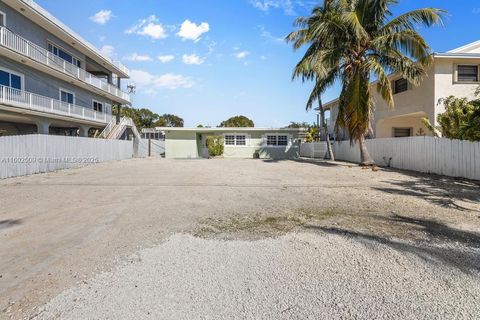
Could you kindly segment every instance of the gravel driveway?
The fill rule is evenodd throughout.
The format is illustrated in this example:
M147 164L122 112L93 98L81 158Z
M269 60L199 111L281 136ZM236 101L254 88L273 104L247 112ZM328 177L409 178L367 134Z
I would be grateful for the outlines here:
M342 162L237 160L233 159L199 160L173 160L152 158L106 163L88 167L0 181L0 319L19 319L32 317L70 319L138 318L173 319L267 318L418 319L479 319L480 225L480 188L477 182L391 170L370 171Z
M404 253L387 246L370 241L360 242L356 239L335 235L311 233L288 234L280 238L255 241L229 241L207 240L180 234L172 236L162 245L139 252L136 260L112 273L106 273L58 296L50 302L36 319L152 319L478 319L480 312L480 278L478 274L467 274L436 261L427 262L412 254ZM480 250L476 249L472 253L480 256Z

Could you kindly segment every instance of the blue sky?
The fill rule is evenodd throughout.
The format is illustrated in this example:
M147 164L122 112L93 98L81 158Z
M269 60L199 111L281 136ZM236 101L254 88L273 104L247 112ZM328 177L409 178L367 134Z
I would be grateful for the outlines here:
M281 40L292 30L295 17L308 14L317 1L309 0L188 0L84 0L75 2L60 0L37 0L37 2L90 42L112 57L128 66L132 73L132 79L125 81L137 84L137 92L132 97L134 107L146 107L160 114L173 113L184 118L186 126L195 126L199 124L215 126L230 116L242 114L254 120L256 126L269 127L279 127L287 125L291 121L315 122L315 112L305 112L305 103L312 85L290 80L292 69L301 56L302 52L295 52ZM395 14L421 7L437 7L448 11L445 21L445 26L421 31L434 51L442 52L480 39L480 2L476 0L400 0L400 4L392 8ZM338 95L338 87L334 87L325 94L325 102L334 98Z

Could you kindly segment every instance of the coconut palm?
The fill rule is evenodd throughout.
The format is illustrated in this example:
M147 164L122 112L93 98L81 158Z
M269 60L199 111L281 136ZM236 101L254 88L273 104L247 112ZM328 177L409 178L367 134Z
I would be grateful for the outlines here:
M430 48L417 30L418 25L430 26L440 24L443 11L435 8L425 8L412 11L393 18L390 9L391 5L397 4L399 0L324 0L324 4L313 9L311 16L298 18L296 22L297 30L287 36L287 41L292 42L295 50L307 45L308 47L303 57L296 66L293 74L294 78L300 78L304 81L314 80L315 84L307 103L307 110L330 87L339 81L341 85L339 101L339 112L335 126L337 133L341 127L349 133L351 145L358 141L361 154L361 164L366 165L374 163L368 152L364 139L369 132L373 108L372 95L373 86L390 107L394 107L393 97L389 74L399 74L414 85L418 85L426 74L426 69L433 59ZM376 79L376 86L370 85L371 79Z

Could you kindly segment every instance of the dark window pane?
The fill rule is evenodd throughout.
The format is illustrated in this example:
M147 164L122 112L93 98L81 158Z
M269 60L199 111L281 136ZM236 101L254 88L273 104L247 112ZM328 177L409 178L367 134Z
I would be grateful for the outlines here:
M73 104L73 94L62 91L61 92L61 101L71 104Z
M17 75L11 74L11 87L15 88L16 89L20 90L22 89L21 84L21 77Z
M73 57L69 54L60 49L59 52L59 57L67 61L68 62L72 63L72 59Z
M277 144L277 136L269 136L271 135L267 136L267 145L270 146L276 146Z
M94 102L93 104L94 108L95 111L102 112L103 110L103 104L98 102Z
M231 135L226 135L225 138L225 145L235 145L235 136Z
M0 70L0 85L6 86L10 86L10 74L2 70Z
M288 144L288 137L284 135L280 136L278 136L278 145L281 146L287 146Z
M458 81L463 82L478 82L478 66L475 66L461 65L459 66L458 67Z
M395 81L394 82L394 93L397 94L408 90L408 82L407 80L402 78L403 79L399 79Z
M246 137L243 135L240 135L236 136L236 145L242 145L242 146L246 145Z
M5 16L2 14L0 14L0 26L5 26Z
M412 132L411 128L394 128L394 137L407 137L411 136L411 132Z

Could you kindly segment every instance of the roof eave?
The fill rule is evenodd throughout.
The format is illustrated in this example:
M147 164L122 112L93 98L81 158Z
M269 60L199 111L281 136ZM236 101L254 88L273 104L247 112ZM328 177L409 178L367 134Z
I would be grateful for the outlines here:
M32 17L30 14L34 15L57 31L70 40L68 43L70 44L74 43L74 48L85 53L91 58L122 78L129 78L130 76L128 71L124 71L115 64L115 62L102 55L97 48L84 39L39 5L32 0L1 0L12 8L27 16L32 21ZM49 32L53 32L50 29ZM29 10L26 11L27 7Z

